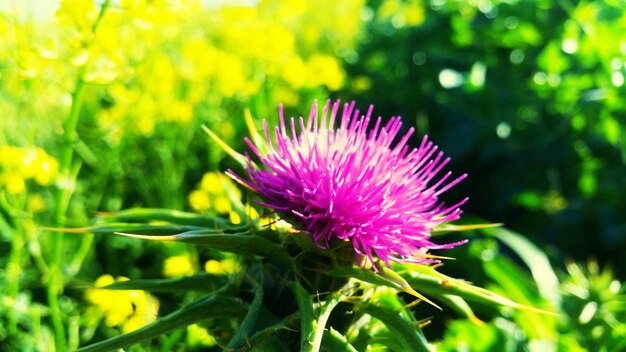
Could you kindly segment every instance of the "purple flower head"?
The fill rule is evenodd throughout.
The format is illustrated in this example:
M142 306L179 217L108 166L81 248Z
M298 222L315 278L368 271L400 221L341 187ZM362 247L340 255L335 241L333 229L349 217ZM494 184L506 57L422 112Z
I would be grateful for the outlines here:
M317 102L313 104L308 120L291 118L289 125L285 124L282 106L279 107L280 125L271 133L265 120L263 125L268 146L256 145L246 138L246 142L266 168L256 168L248 157L247 180L235 175L229 169L229 174L264 198L259 203L272 209L299 230L308 232L319 247L328 249L337 240L350 242L354 248L358 264L365 266L370 262L376 271L375 257L387 265L392 261L410 263L424 263L437 261L425 253L430 249L448 249L466 241L441 245L430 242L431 231L442 223L458 219L461 213L460 207L468 198L446 208L438 198L441 194L465 178L466 173L450 181L450 172L438 176L449 161L425 135L418 148L412 149L406 144L414 131L413 127L394 145L401 126L401 119L393 116L384 126L380 117L376 119L373 128L369 129L373 105L361 116L353 103L344 104L338 128L334 128L340 105L339 99L331 107L329 99L323 109L320 120Z

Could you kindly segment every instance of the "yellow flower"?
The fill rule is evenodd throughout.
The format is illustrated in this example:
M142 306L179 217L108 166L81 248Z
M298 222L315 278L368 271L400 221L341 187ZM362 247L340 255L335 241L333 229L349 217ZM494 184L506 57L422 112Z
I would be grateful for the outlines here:
M58 175L58 161L49 155L41 148L21 148L9 146L2 146L0 149L0 168L3 172L0 176L0 184L4 184L8 192L15 194L24 192L26 189L26 181L33 178L39 185L49 185Z
M191 259L188 255L181 255L179 256L173 256L166 259L164 263L163 271L163 275L167 277L175 277L193 275L196 271L195 266Z
M241 266L239 262L231 258L229 258L219 261L213 259L209 260L205 263L205 272L212 274L235 274L241 271Z
M212 209L221 214L227 214L231 211L232 207L229 195L239 198L241 197L241 193L229 178L220 173L208 172L204 175L199 185L199 189L194 190L189 195L188 200L191 207L197 211L204 211Z
M245 212L248 217L248 219L254 221L259 219L259 215L257 211L250 204L246 204L245 208ZM230 211L229 217L231 222L231 223L236 225L241 223L241 218L238 213L234 211Z
M222 188L220 177L218 173L209 172L204 174L200 185L201 189L206 191L214 195L218 194L223 193L223 186Z
M97 288L109 285L116 282L129 280L121 276L116 280L110 275L106 274L99 277L95 283L96 288L87 289L85 294L87 300L103 313L105 318L105 324L108 326L121 326L123 332L130 332L146 325L156 320L159 304L158 300L144 291L136 290L110 290Z
M29 210L34 213L43 211L45 208L45 202L43 198L39 193L34 193L36 194L32 194L28 195L27 201L28 207Z
M194 190L189 194L188 201L191 207L195 210L201 212L205 211L209 209L211 205L211 200L210 202L209 194L202 190Z
M216 63L219 73L217 82L221 93L226 97L231 97L242 90L246 85L246 78L244 74L242 62L234 55L225 52L221 52Z
M241 223L241 217L234 211L230 211L229 218L231 223L237 225Z
M299 56L292 56L286 63L281 71L283 79L294 89L299 89L305 85L307 81L308 75L307 67Z
M8 192L12 194L16 194L23 193L26 188L24 180L20 175L14 174L4 175L2 182L5 186Z
M144 291L130 291L131 293L135 310L128 320L122 325L122 330L124 333L128 333L143 327L155 321L158 315L159 302L156 298L148 294Z
M59 165L57 160L53 158L48 155L42 150L38 148L38 161L35 166L35 180L38 184L43 185L47 185L51 183L58 174Z
M311 84L314 86L321 84L326 85L329 90L337 90L342 87L344 79L344 73L337 59L331 56L325 55L314 55L308 60L308 64L310 71Z
M229 213L231 210L231 204L228 198L224 196L220 196L216 198L215 197L214 207L217 212L223 214Z
M127 320L133 313L133 308L131 299L127 292L128 291L108 290L94 288L86 290L86 297L88 301L99 308L105 314L105 322L107 326L118 326ZM106 274L101 276L96 280L95 285L97 287L101 287L109 285L116 281L111 275ZM118 279L117 281L123 281L123 279Z

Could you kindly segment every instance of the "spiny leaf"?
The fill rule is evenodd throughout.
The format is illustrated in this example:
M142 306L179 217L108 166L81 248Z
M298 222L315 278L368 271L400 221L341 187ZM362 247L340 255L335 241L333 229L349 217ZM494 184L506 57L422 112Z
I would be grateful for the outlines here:
M199 214L167 209L155 208L132 208L110 213L98 213L99 217L108 220L114 220L118 222L135 222L142 223L156 221L162 221L174 224L192 226L197 226L205 228L221 228L228 227L229 222L225 219L204 214Z
M314 325L314 330L313 339L307 342L301 346L301 351L306 352L316 352L320 351L322 341L326 325L333 310L341 300L351 295L355 287L354 282L349 282L338 290L330 294L320 309L319 316Z
M395 273L404 279L405 283L401 283L410 287L419 287L420 291L434 297L439 297L442 295L455 295L470 301L494 305L493 304L519 309L533 311L545 314L554 315L555 313L520 304L486 289L474 286L465 281L452 278L436 271L434 267L426 265L408 264L394 264ZM328 274L332 276L352 278L379 285L403 289L398 284L371 271L353 266L338 266L328 271Z
M210 295L194 302L142 328L129 333L115 337L78 349L77 352L88 352L107 351L125 347L140 342L158 337L168 332L202 320L229 317L237 317L242 315L247 309L248 304L239 298L214 295Z
M395 266L396 272L406 279L407 283L413 287L418 287L423 291L433 296L438 296L447 294L452 295L456 295L468 300L488 304L495 304L516 309L532 311L544 314L555 315L555 313L520 304L486 289L474 286L467 282L447 276L436 271L434 267L425 265L406 264Z
M399 288L403 291L416 297L424 301L441 310L439 306L418 292L414 290L410 284L402 277L396 273L394 271L383 266L380 271L381 276Z
M298 312L293 314L289 315L280 321L273 324L258 331L246 341L250 344L251 350L255 350L254 347L258 348L266 341L270 339L274 335L280 331L287 329L288 330L294 330L295 324L299 318Z
M246 338L249 337L252 332L253 328L259 317L259 314L263 305L263 296L264 296L262 287L258 284L255 284L255 296L249 308L247 313L239 327L229 342L226 348L234 349L242 346Z
M386 286L399 289L416 297L440 309L440 307L413 289L405 279L388 268L383 267L381 270L381 275L377 275L373 271L354 266L338 266L331 269L328 273L329 275L334 276L348 278L354 278L377 285Z
M292 285L292 289L299 309L301 330L301 346L304 346L310 342L313 338L314 328L313 324L315 319L311 297L307 291L303 287L300 283L294 282Z
M214 291L224 286L228 283L228 279L222 275L202 273L194 275L180 278L162 279L141 279L121 281L102 287L97 287L102 289L119 290L144 290L154 292L178 292L201 291Z
M357 350L348 342L347 338L336 330L334 328L330 327L328 331L324 335L323 339L322 344L328 351L347 352L357 352Z
M337 277L346 278L354 278L363 281L378 285L386 286L395 288L396 286L387 280L376 274L373 271L354 266L336 266L326 272L328 275Z
M172 241L190 243L198 245L204 245L214 249L246 255L257 255L274 259L292 266L291 258L287 253L284 248L262 237L253 234L223 233L216 232L215 230L199 230L185 232L173 235L159 236L117 232L116 234L124 236L142 239L162 241Z
M99 224L87 227L77 228L42 228L45 230L69 233L93 233L97 234L122 232L149 233L159 237L165 235L169 235L177 233L198 230L207 230L203 227L193 226L187 226L171 224L157 223L152 224L146 223L123 223L107 223ZM221 230L211 230L209 231L221 232Z
M427 341L418 325L414 322L410 321L393 309L387 307L377 306L370 304L364 304L358 309L361 311L374 317L384 323L385 325L394 336L404 347L408 351L421 351L428 352L429 350Z

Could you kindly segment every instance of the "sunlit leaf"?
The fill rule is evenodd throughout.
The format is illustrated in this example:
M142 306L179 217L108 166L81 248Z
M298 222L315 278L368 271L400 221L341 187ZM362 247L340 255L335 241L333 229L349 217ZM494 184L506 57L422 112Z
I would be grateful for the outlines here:
M353 266L346 266L336 267L328 271L328 275L340 277L352 277L366 282L395 288L403 290L402 286L406 285L412 288L418 288L421 292L432 297L438 297L442 295L454 295L464 298L465 300L477 302L489 305L502 306L518 309L533 311L545 314L555 314L540 309L520 304L493 292L473 285L465 281L453 278L437 272L434 267L425 265L394 265L393 267L396 274L403 278L403 282L394 282L386 278L376 274L372 271Z
M503 225L502 223L496 223L474 224L460 225L447 223L438 226L433 230L433 235L450 232L458 232L474 230L490 228L499 227Z
M520 302L526 306L542 304L541 300L536 300L537 293L533 291L534 287L530 278L513 263L505 257L499 257L484 263L484 269L491 279L497 282L501 289L499 291L505 292L509 296L513 298L516 302ZM550 339L554 338L555 330L555 326L557 319L540 315L527 311L516 312L516 321L531 338L538 339Z
M543 251L527 239L519 234L503 228L492 229L484 230L483 233L489 236L496 238L504 243L512 249L524 262L529 268L542 296L552 303L553 307L558 307L560 303L559 282L547 256Z
M406 279L407 283L413 287L417 287L422 291L429 295L437 297L444 294L457 295L469 301L473 301L490 305L502 306L545 314L554 315L554 313L548 312L534 307L528 306L518 303L484 288L475 286L463 280L453 278L436 271L434 267L425 265L399 265L395 267L396 271Z
M539 65L547 72L551 74L560 74L569 67L569 61L565 58L563 53L561 52L559 43L555 41L547 45L539 56L538 61Z

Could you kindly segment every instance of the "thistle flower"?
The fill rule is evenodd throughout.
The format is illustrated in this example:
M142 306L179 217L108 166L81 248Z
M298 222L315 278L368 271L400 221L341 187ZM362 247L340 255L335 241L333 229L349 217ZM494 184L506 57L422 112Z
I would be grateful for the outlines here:
M339 99L331 107L329 99L323 109L320 120L317 103L313 104L308 120L291 118L288 127L285 122L282 106L279 107L280 123L271 134L265 120L263 124L267 145L256 145L246 138L246 142L265 168L257 168L248 155L247 179L237 176L229 169L228 174L264 198L259 203L272 209L299 230L309 233L318 247L328 249L339 241L351 241L358 264L365 266L371 263L376 271L375 257L389 266L391 261L410 263L424 263L436 261L426 250L451 248L466 241L440 245L430 242L431 232L442 223L458 219L461 213L460 207L467 198L447 208L437 197L465 178L466 173L449 182L450 171L441 177L437 176L449 161L425 135L418 148L410 149L407 143L414 131L413 127L393 146L401 127L401 119L393 116L383 127L381 117L377 118L373 128L368 132L373 106L363 115L359 115L354 102L344 105L339 127L334 128L340 105Z

